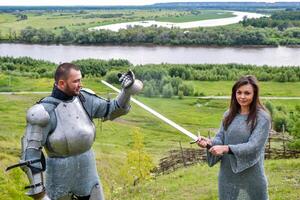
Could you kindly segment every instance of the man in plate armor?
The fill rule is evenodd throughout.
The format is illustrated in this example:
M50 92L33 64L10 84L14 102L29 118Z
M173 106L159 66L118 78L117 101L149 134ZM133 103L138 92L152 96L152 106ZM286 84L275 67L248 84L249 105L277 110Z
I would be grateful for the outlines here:
M112 120L127 113L130 108L130 96L141 91L142 87L142 83L138 80L136 80L134 74L130 71L119 76L122 88L121 93L113 100L109 101L97 96L93 91L81 88L81 81L82 77L80 69L76 65L69 63L64 63L59 65L55 73L55 84L51 96L45 97L27 111L27 125L25 134L22 139L22 155L19 165L27 175L31 185L25 187L30 190L26 194L35 199L67 200L76 199L103 200L104 198L102 187L97 173L94 154L91 147L95 139L95 127L92 118L99 118L106 120ZM43 146L47 154L47 158L45 160L42 151ZM45 182L42 174L45 169Z

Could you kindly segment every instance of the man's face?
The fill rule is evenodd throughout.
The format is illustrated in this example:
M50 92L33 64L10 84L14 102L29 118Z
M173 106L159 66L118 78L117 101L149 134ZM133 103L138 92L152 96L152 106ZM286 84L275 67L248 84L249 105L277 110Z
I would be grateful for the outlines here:
M79 95L79 92L82 86L81 83L82 76L80 70L71 69L68 76L66 80L64 80L63 92L70 96L75 96Z

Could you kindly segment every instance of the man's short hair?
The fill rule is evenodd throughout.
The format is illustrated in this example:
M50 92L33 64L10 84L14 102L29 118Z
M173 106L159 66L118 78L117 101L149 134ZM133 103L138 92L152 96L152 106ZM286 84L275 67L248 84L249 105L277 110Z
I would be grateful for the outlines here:
M57 68L55 72L54 79L55 79L55 83L59 83L57 82L62 79L65 80L66 80L68 76L71 69L73 69L77 71L81 70L80 69L79 67L74 64L70 63L63 63L61 64L57 67Z

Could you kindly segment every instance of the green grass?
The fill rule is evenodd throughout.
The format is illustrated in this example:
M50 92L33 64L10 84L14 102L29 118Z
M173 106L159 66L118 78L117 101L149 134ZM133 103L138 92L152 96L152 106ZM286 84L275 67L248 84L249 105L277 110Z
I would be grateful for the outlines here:
M175 22L186 22L199 20L212 19L224 18L234 16L230 12L214 10L215 11L200 10L201 13L196 15L191 14L191 12L184 11L164 10L159 10L155 9L153 10L90 10L83 13L73 12L67 11L63 12L59 11L55 12L45 12L39 13L27 11L23 13L28 16L27 20L16 21L18 20L14 14L0 13L0 26L1 34L2 38L8 38L10 32L15 32L19 34L21 30L29 26L36 28L44 28L44 29L53 31L58 34L64 26L70 30L85 29L92 27L123 22L129 22L145 20L151 20ZM106 18L101 18L97 17L93 18L85 18L90 15L93 14L99 15L106 14L124 14L120 17Z
M197 14L197 15L189 13L189 12L182 14L177 14L163 17L159 17L155 19L156 21L169 22L179 23L196 21L214 19L218 19L223 18L234 17L234 16L231 12L225 11L207 10L202 10L201 13Z
M120 170L124 164L126 155L132 144L132 133L137 127L144 136L145 149L152 157L156 165L161 157L168 155L168 150L179 149L178 141L182 142L183 147L199 148L195 145L191 146L188 138L140 108L133 104L131 112L127 115L118 120L105 122L95 121L97 132L96 140L92 148L96 151L97 164L107 199L200 199L217 199L217 182L218 166L210 168L205 164L201 164L179 170L171 174L159 176L151 180L143 182L136 187L124 187L123 178L120 174ZM25 197L23 188L27 183L25 175L18 169L6 173L3 169L11 164L18 162L20 151L20 139L24 132L26 123L25 118L26 110L37 101L45 95L31 94L14 95L0 95L0 169L0 198L9 200L18 199L31 199ZM136 97L141 101L194 133L199 129L204 136L210 130L213 134L218 128L223 113L227 108L228 100L198 100L194 98L185 98L181 100L175 98L171 99ZM273 160L267 161L265 166L269 183L270 199L287 199L296 200L300 194L299 177L300 158L294 160ZM20 90L50 91L52 84L52 79L36 79L12 77L11 91ZM105 97L109 90L102 85L95 79L86 79L83 84ZM295 105L300 105L299 100L271 100L276 105L285 106L289 109L293 109ZM6 81L1 74L0 79L1 87ZM212 83L211 88L219 86L221 83Z
M0 73L0 91L3 92L12 92L29 91L42 92L49 91L49 93L52 89L54 81L54 79L50 78L37 78L39 79L29 77L15 76L11 76L3 74ZM92 78L87 78L89 79L84 79L82 83L84 88L85 87L85 83L88 82L88 86L92 88L96 91L94 92L104 93L108 93L110 90L105 86L101 83L100 79Z
M205 164L199 164L194 166L186 168L183 168L173 173L155 178L156 179L136 188L131 188L131 190L118 193L114 199L123 199L122 197L130 197L125 199L156 199L179 200L218 200L217 183L217 176L219 168L219 165L210 168ZM288 160L269 160L265 161L265 165L266 173L269 184L269 198L273 200L283 200L285 199L294 200L298 199L300 184L299 186L300 178L298 171L300 166L300 159L292 159Z
M0 73L0 91L4 92L5 91L49 91L52 89L52 85L53 79L49 78L41 78L37 79L28 77L14 76L10 76ZM279 96L296 97L300 97L300 82L273 82L260 82L260 96ZM231 89L234 82L232 81L185 81L185 82L193 85L195 89L198 93L202 93L206 96L229 96L231 93ZM109 90L100 82L101 78L84 78L83 81L83 86L87 85L88 86L97 92L102 93L107 93Z
M271 82L259 82L260 90L260 95L263 96L279 96L296 97L300 97L300 82L273 82L269 81ZM202 93L206 96L230 96L233 83L235 83L232 81L187 81L187 83L193 84L195 89L198 93Z

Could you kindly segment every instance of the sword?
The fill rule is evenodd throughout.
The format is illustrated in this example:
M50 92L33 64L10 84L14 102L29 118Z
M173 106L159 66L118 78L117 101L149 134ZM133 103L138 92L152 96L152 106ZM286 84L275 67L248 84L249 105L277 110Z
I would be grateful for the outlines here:
M25 166L30 166L30 165L41 161L41 159L33 159L35 160L30 160L26 161L16 164L12 165L8 167L7 167L5 171L8 171L14 168L23 166L27 165Z
M182 133L184 134L193 140L191 143L197 143L195 142L199 141L199 137L198 137L189 131L177 124L171 120L167 118L151 108L139 101L131 97L131 101L133 102L145 110L152 114L156 117L160 119L171 126L178 130ZM107 82L103 80L101 80L102 83L115 91L119 93L120 93L120 90ZM211 145L207 144L207 149L211 148Z

